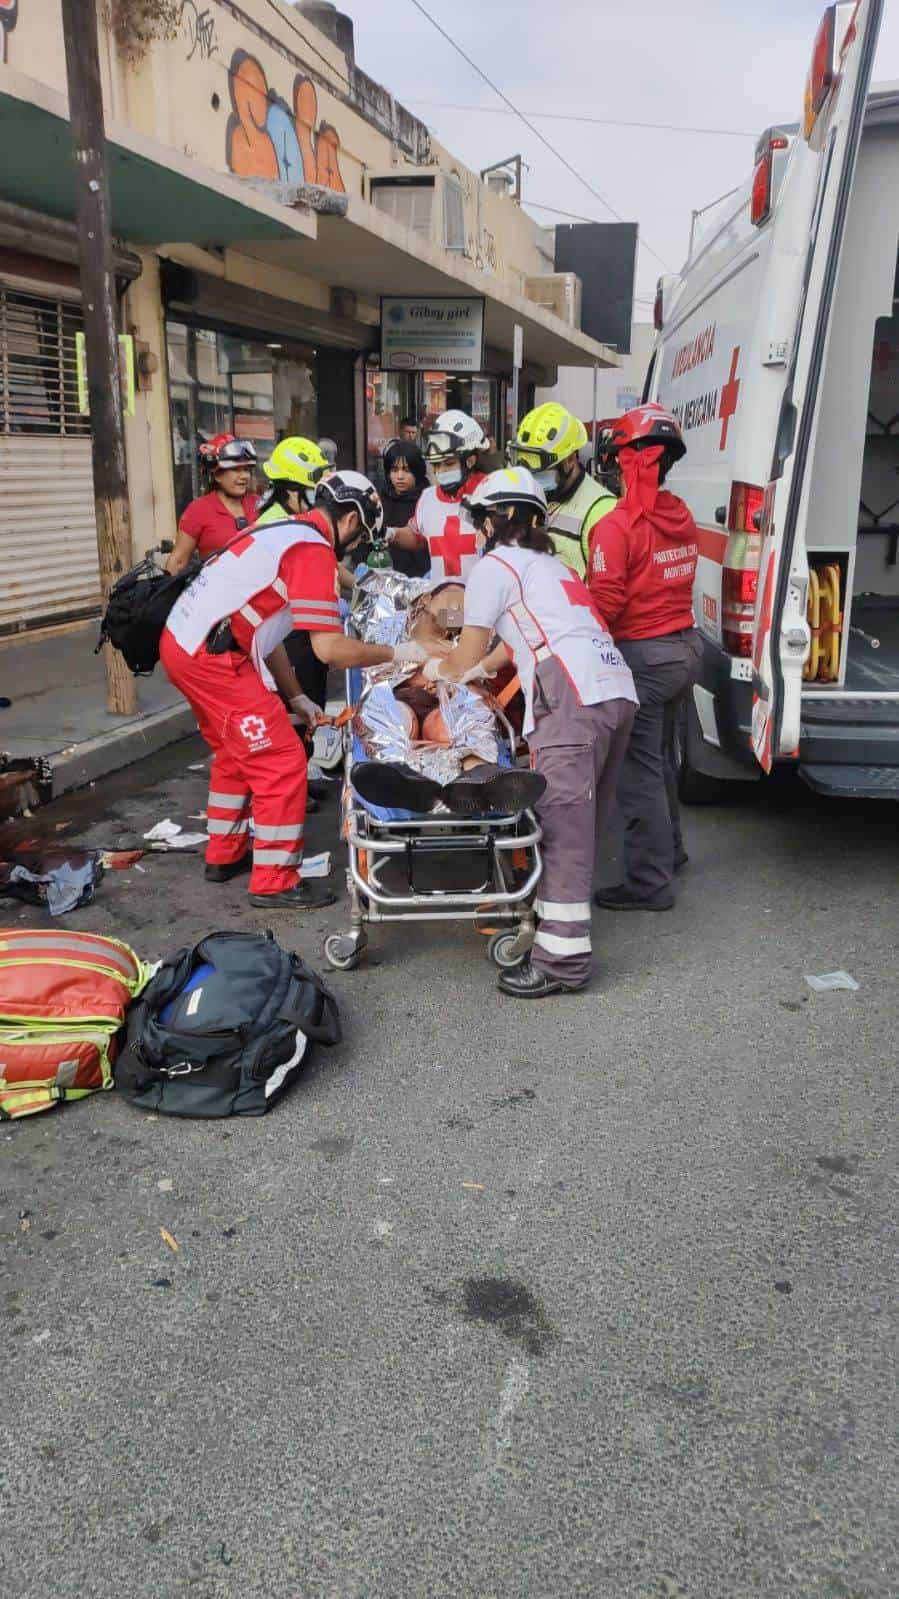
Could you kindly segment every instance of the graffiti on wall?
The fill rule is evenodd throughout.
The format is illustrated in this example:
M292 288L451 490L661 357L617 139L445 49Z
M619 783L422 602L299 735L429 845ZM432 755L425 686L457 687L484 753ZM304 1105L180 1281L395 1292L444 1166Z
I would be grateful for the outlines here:
M236 50L230 63L229 78L232 109L226 132L226 163L236 176L261 178L293 184L308 182L346 193L339 160L340 142L336 129L326 122L318 123L318 102L316 88L310 79L299 74L295 77L290 104L274 93L258 60L244 50Z
M179 18L181 33L188 47L187 60L191 61L195 55L201 60L209 60L218 50L215 19L209 7L200 9L195 0L181 0L181 8Z
M15 28L18 17L18 0L0 0L0 63L6 63L8 58L8 36Z

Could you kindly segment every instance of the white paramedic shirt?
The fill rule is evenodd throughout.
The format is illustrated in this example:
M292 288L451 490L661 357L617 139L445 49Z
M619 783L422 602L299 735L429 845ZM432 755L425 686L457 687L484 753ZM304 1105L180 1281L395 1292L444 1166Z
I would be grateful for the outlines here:
M583 705L590 705L620 698L639 704L631 672L597 613L587 587L574 572L555 557L504 544L480 558L465 586L464 623L496 632L509 649L521 681L526 704L524 735L534 731L534 685L537 666L553 658L558 660Z
M453 498L438 487L432 486L424 490L418 501L408 525L427 543L431 564L430 577L434 583L455 577L466 580L478 559L482 540L459 498ZM483 473L474 473L465 481L464 492L467 496L485 478Z

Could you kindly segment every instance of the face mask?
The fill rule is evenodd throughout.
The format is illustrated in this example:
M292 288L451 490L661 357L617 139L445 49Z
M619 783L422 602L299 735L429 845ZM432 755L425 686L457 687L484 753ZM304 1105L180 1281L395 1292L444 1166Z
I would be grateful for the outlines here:
M460 486L463 480L463 476L461 464L456 463L441 471L439 467L434 468L434 480L437 486L446 490L451 490Z
M552 468L534 474L535 480L544 493L550 496L557 491L559 486L557 469Z

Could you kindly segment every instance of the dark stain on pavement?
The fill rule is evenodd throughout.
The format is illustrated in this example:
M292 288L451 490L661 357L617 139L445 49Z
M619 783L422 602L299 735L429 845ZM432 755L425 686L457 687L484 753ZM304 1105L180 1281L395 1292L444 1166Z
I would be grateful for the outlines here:
M467 1320L493 1326L505 1337L520 1344L529 1355L543 1356L556 1335L543 1309L524 1284L518 1281L484 1276L467 1278L463 1283L463 1314Z
M325 1136L312 1143L309 1147L313 1151L324 1155L331 1160L348 1155L352 1150L354 1143L353 1135L346 1136Z
M841 1174L854 1175L858 1169L859 1161L857 1156L830 1155L822 1155L817 1157L816 1164L824 1170L833 1174Z
M773 1283L774 1290L783 1295L790 1295L793 1291L793 1287L791 1282L787 1280L778 1280Z
M536 1098L536 1092L532 1089L525 1088L505 1095L491 1099L490 1104L494 1109L515 1108L533 1102Z
M474 1121L469 1117L462 1114L458 1114L447 1118L444 1124L446 1128L450 1130L466 1131L472 1131L475 1125Z

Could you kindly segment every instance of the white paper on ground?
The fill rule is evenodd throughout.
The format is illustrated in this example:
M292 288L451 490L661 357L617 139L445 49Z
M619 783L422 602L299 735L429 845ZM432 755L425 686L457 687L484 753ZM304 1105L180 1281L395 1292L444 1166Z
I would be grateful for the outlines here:
M191 763L186 770L193 771L206 771L207 762Z
M155 841L172 839L182 831L180 825L167 818L159 822L143 835L146 840Z
M331 852L324 852L318 855L304 857L302 864L301 873L303 879L310 878L325 878L329 876L331 871Z
M859 990L859 984L846 971L841 970L817 975L806 975L804 979L813 991L820 992L834 990L846 990L855 991Z

